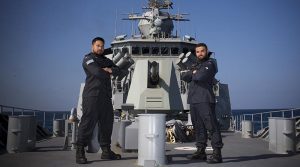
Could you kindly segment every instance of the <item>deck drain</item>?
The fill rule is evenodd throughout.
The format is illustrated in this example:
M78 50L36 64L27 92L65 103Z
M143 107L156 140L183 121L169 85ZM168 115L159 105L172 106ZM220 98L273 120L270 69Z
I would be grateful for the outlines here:
M191 151L196 150L196 147L176 147L173 149L180 150Z
M189 151L193 151L198 149L195 147L176 147L173 149L178 150ZM212 151L213 150L212 147L206 147L206 151Z

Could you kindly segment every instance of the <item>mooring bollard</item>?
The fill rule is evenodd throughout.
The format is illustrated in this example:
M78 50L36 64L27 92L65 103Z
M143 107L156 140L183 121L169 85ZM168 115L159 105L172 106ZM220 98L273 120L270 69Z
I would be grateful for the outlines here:
M122 149L122 151L125 151L125 136L126 130L125 132L127 125L128 127L131 123L131 121L127 120L121 120L120 125L119 131L118 134L118 143Z
M7 149L8 153L14 153L19 152L30 151L34 149L35 148L36 138L36 121L35 116L25 115L22 115L18 116L10 116L9 119L8 129L7 140Z
M150 161L159 166L162 166L166 164L165 147L165 119L166 115L164 114L139 114L139 126L138 135L139 133L138 140L138 165L143 166L149 162Z
M53 136L56 137L63 137L64 131L65 120L63 119L57 119L53 121Z
M69 145L69 120L65 120L65 130L64 135L65 133L64 137L65 135L63 150L67 150Z
M249 120L243 120L242 123L242 138L252 138L253 136L253 131L252 122Z
M269 150L279 154L283 154L294 153L296 152L296 130L295 119L291 118L271 117L269 119Z
M77 137L76 139L78 127L78 122L73 122L72 125L72 134L71 145L72 143L71 150L77 149L76 148Z

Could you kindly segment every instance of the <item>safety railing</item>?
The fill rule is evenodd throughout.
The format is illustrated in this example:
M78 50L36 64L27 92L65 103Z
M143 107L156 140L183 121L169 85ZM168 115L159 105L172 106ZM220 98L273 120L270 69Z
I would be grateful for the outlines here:
M182 94L186 93L188 84L184 81L182 80L181 79L179 83L180 87L180 93Z
M32 115L36 116L38 123L45 128L51 129L52 128L53 120L58 119L67 119L68 117L70 112L68 111L44 111L40 110L32 109L17 107L12 106L0 105L0 114L5 114L10 116L25 115Z
M125 84L124 81L114 81L113 83L112 81L112 86L113 92L128 92L129 88L129 85L128 87L129 84Z
M291 109L279 110L264 112L248 114L238 114L233 116L232 121L233 119L234 130L239 131L241 131L242 127L242 121L245 120L249 120L252 122L253 126L254 133L255 133L267 127L268 125L268 118L271 117L275 117L290 118L299 117L300 115L300 108L295 108Z

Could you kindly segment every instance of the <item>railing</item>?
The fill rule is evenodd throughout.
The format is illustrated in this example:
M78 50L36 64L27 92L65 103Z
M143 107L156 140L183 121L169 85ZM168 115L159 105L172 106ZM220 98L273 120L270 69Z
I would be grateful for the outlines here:
M249 120L253 123L253 127L254 133L258 132L258 131L263 129L268 126L268 118L271 117L293 118L300 116L300 108L293 108L295 109L278 110L266 112L257 113L249 114L241 114L233 116L233 118L234 130L239 131L241 131L241 124L243 120Z
M64 119L68 118L69 111L46 111L31 109L29 109L17 107L2 105L0 105L0 113L2 114L6 114L10 116L25 115L32 115L36 116L39 124L45 128L47 127L51 129L52 126L51 125L55 119L60 118Z
M129 88L130 87L126 84L125 83L124 81L114 81L112 85L112 88L114 92L128 92Z
M180 80L180 84L179 82L180 88L180 93L183 94L186 92L188 84L184 81Z

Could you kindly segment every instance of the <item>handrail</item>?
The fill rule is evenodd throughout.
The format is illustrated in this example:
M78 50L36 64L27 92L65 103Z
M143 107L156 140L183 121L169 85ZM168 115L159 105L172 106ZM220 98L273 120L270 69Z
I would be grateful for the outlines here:
M47 111L32 109L17 107L5 105L1 105L0 103L0 113L5 113L3 112L10 113L11 113L12 116L14 116L16 112L21 112L21 115L24 115L24 113L33 113L34 116L36 116L36 113L42 113L43 118L42 122L44 129L46 126L46 113L50 113L53 112L54 114L53 119L53 121L56 117L56 114L54 113L59 112L61 112L65 115L62 116L65 118L69 117L66 115L65 114L70 111ZM10 111L4 111L4 109L10 109ZM18 111L15 110L20 110Z
M290 109L276 110L265 112L256 113L250 114L241 114L233 116L234 124L234 129L238 131L241 131L241 122L245 120L250 120L254 123L260 123L260 130L264 128L265 128L263 124L267 122L268 122L268 120L266 121L263 120L263 116L267 114L268 115L271 117L275 114L273 113L281 113L281 117L284 118L286 117L286 112L290 112L290 117L288 118L294 118L295 116L295 112L300 112L300 108L292 108ZM256 118L258 114L259 116L260 120L255 120L255 116ZM250 119L246 119L250 117L252 118Z

